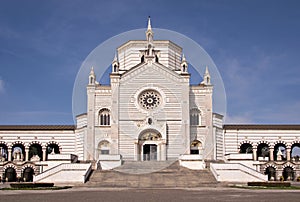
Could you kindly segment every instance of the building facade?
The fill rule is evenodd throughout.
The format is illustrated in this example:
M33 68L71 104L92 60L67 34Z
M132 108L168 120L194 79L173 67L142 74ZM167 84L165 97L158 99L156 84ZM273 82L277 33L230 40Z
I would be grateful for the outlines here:
M96 76L92 68L89 77L89 83L87 87L87 98L88 108L86 116L78 116L78 122L86 122L83 132L86 136L85 139L83 159L96 160L101 154L110 155L121 155L123 160L139 161L152 160L163 161L173 159L177 159L180 154L190 154L190 142L195 141L195 146L200 148L191 152L204 153L208 159L213 159L213 148L199 146L207 143L212 144L212 94L213 88L211 84L208 69L206 69L204 81L195 86L190 86L190 75L188 71L188 63L182 53L182 48L170 41L159 41L153 40L153 34L149 20L146 35L146 40L130 41L117 48L117 54L113 60L109 86L104 86L96 82Z
M210 169L218 181L234 181L295 180L299 178L300 172L299 156L300 152L300 125L223 125L222 115L213 113L212 101L213 97L213 84L207 67L198 85L191 85L188 61L185 58L181 47L168 40L154 40L154 35L149 18L145 40L131 40L117 48L116 54L111 66L110 85L103 85L97 82L97 77L92 67L87 77L88 83L86 88L87 96L87 113L78 115L75 126L0 126L0 174L1 180L10 181L55 181L60 179L64 181L71 180L60 176L65 172L69 174L74 171L73 178L78 175L77 171L86 176L91 169L113 169L119 166L125 161L174 161L179 159L180 165L193 169ZM83 181L86 179L77 179Z

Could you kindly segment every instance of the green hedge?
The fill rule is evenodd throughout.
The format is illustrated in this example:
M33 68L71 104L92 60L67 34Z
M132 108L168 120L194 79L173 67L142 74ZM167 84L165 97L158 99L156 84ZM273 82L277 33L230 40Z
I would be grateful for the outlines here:
M257 186L272 187L290 187L291 185L291 183L289 182L283 182L277 181L279 182L248 182L248 186Z
M26 182L22 182L20 183L12 183L9 185L13 188L32 188L47 187L53 187L54 185L54 183L38 183Z

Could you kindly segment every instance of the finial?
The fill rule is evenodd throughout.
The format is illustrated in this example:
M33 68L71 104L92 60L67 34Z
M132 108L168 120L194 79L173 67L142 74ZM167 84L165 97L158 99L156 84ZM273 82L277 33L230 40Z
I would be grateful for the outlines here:
M148 18L148 26L147 30L152 30L151 23L151 19L149 15Z
M151 25L151 19L149 15L148 20L148 25L146 33L146 38L148 42L148 43L152 43L153 39L153 33Z
M206 66L205 75L209 75L209 72L207 64Z
M118 61L117 57L117 53L116 52L113 60L113 62L117 62Z
M96 75L95 75L93 66L92 65L89 77L89 85L94 85L96 81Z
M182 57L182 61L186 61L186 59L184 53L183 53Z
M94 67L92 65L91 69L90 74L94 74Z
M211 85L211 81L210 77L211 79L210 74L208 68L208 66L206 66L205 72L203 77L203 81L200 83L206 85Z

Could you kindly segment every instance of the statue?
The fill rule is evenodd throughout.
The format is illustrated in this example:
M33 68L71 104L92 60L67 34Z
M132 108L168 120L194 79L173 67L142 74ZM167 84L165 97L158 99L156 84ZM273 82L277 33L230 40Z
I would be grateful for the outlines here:
M279 147L277 154L277 161L281 161L282 159L282 153Z
M33 155L30 160L31 161L40 161L40 157L37 155Z
M22 152L18 149L16 149L13 154L14 161L23 161L24 156L23 156Z

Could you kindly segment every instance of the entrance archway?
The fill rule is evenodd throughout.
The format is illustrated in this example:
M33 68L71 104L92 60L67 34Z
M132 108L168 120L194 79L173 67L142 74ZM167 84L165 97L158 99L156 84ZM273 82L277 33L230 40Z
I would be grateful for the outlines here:
M288 167L285 167L282 174L284 179L284 181L293 181L294 179L294 169L290 166L286 166Z
M161 157L162 145L164 146L164 143L163 143L161 134L157 131L153 129L148 129L150 130L146 130L141 133L138 140L138 149L137 147L139 157L138 160L145 161L159 161L163 159L165 159L165 157Z
M15 182L16 180L16 170L14 168L10 167L6 169L5 172L4 177L7 182Z
M201 154L202 156L202 144L199 140L195 140L191 143L190 148L190 154Z
M25 168L27 169L24 169L23 173L23 177L22 175L24 181L27 182L32 182L33 180L34 171L33 168L29 167Z
M275 181L276 179L276 169L274 167L268 166L270 167L267 167L264 174L267 175L268 175L268 180L271 181Z
M143 160L146 161L156 161L157 159L157 145L153 144L147 144L143 145Z

